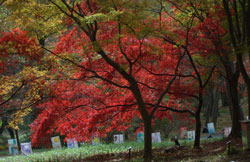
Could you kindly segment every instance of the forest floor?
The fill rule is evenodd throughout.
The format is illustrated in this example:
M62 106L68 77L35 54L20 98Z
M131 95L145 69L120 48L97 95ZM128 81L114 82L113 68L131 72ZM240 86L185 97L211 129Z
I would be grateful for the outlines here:
M83 146L79 148L73 149L43 150L40 151L28 156L19 155L15 156L0 157L0 161L13 162L17 161L18 162L35 162L40 161L44 162L48 161L69 162L103 162L116 161L121 162L125 161L130 162L138 162L143 161L143 143L127 142L123 144L111 144L107 145L105 144L93 146ZM187 143L182 141L182 147L175 147L173 143L166 143L166 142L155 145L153 151L154 158L154 162L162 161L171 162L224 162L229 162L233 161L238 162L249 162L250 156L250 151L246 152L240 151L232 151L235 155L228 155L228 148L227 139L209 139L205 140L202 140L201 149L193 149L192 146L193 142L191 141ZM130 146L133 147L130 158L129 153L127 149ZM239 145L233 148L243 148Z
M164 148L158 148L153 150L154 154L154 161L159 162L157 161L175 162L173 161L181 162L179 161L188 162L227 162L231 161L244 162L249 162L250 160L250 151L235 151L233 155L228 155L228 149L227 140L219 140L221 141L210 142L202 144L202 149L193 149L189 147L191 146L174 147ZM120 161L136 162L143 161L143 151L138 151L136 152L132 152L130 158L128 153L106 154L97 155L82 159L83 160L77 160L74 162L79 161L85 162L88 161Z

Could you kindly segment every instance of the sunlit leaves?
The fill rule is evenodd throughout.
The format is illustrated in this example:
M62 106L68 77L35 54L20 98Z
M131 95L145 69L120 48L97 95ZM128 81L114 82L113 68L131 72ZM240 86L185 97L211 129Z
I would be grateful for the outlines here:
M8 0L5 4L11 13L8 17L9 21L15 22L16 27L21 27L26 30L30 31L30 33L37 37L39 39L47 38L49 36L56 33L61 31L62 29L62 25L64 21L62 18L63 17L57 9L56 7L45 2L44 1L38 2L35 0L29 0L25 1L21 0Z
M31 108L35 102L40 101L42 93L41 94L42 89L45 89L45 76L47 75L47 71L42 69L35 65L39 62L43 55L43 53L37 42L34 38L28 36L28 33L17 28L10 31L2 33L0 40L1 44L0 48L1 54L0 58L3 63L3 69L1 72L0 83L0 98L2 105L0 110L1 116L8 117L9 126L15 129L18 129L18 125L23 122L23 118L31 112Z

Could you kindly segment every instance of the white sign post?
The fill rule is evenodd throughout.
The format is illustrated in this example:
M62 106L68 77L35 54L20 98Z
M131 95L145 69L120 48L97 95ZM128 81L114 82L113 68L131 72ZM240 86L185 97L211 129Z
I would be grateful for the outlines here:
M52 146L53 148L58 149L56 148L61 148L62 147L61 144L60 137L58 136L53 137L51 138Z
M78 148L79 146L78 147L78 142L74 139L67 139L67 148Z
M215 132L215 130L214 123L210 122L212 123L207 123L208 133L210 134L214 134Z
M187 135L189 140L194 140L195 138L195 131L187 131Z
M17 155L18 154L18 150L17 141L16 139L10 139L8 140L9 154L13 155Z
M151 137L152 135L152 143L160 143L161 141L160 132L154 132L156 133L152 133Z
M225 127L223 130L224 137L228 137L230 135L231 131L232 128L230 127Z
M124 143L124 135L122 134L116 134L118 135L114 135L114 143L117 144Z
M144 142L144 133L143 132L139 132L138 134L137 132L137 142Z
M21 143L21 150L22 154L27 155L32 154L32 149L30 141L29 143Z

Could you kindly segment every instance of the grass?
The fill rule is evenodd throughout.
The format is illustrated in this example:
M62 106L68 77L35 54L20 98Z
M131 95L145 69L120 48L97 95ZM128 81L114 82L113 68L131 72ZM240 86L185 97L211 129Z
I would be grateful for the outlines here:
M5 161L18 162L33 162L58 161L63 162L82 159L95 155L104 154L116 153L127 152L129 147L132 147L132 150L135 151L143 150L143 143L133 142L126 142L122 144L108 144L92 145L86 144L78 148L69 149L65 148L59 149L51 149L43 150L32 150L35 152L32 154L27 156L21 155L4 157L0 158L0 162L2 161L7 162ZM164 148L175 145L174 144L173 142L166 141L164 141L160 143L155 143L153 144L153 148ZM186 141L182 140L180 141L181 145L190 146L193 144L193 141ZM203 144L205 142L211 142L219 139L216 138L206 140L202 140Z
M59 149L54 149L48 150L41 152L38 150L34 150L35 153L32 154L28 156L20 155L1 158L0 161L24 162L31 161L29 162L46 161L63 161L82 159L91 156L101 154L115 153L126 152L130 146L131 148L132 146L133 151L138 151L143 149L143 143L131 142L126 142L122 144L106 144L94 145L96 146L86 144L78 148L69 149L65 148ZM163 143L154 144L153 148L165 147L173 144L169 142L161 142Z

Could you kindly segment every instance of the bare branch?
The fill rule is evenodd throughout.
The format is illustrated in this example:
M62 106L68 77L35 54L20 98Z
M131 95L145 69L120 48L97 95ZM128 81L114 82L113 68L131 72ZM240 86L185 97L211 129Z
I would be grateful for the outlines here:
M160 105L157 106L163 110L158 110L161 111L169 111L181 113L189 113L194 116L195 114L193 111L189 110L184 110L176 109L171 107ZM155 107L155 105L153 104L146 103L147 105Z
M202 86L204 88L205 88L211 78L214 71L216 67L217 66L213 66L213 67L210 72L208 78L207 78Z
M94 78L98 78L111 84L120 88L125 88L129 89L130 87L122 85L118 85L120 84L114 82L99 75L98 75L96 71L89 69L77 63L70 59L66 58L64 58L61 56L48 49L44 47L41 47L44 49L49 52L53 55L63 60L67 61L77 67L89 72L93 74L94 76L91 77ZM89 78L91 78L90 76Z

